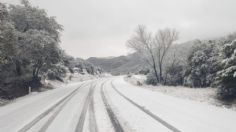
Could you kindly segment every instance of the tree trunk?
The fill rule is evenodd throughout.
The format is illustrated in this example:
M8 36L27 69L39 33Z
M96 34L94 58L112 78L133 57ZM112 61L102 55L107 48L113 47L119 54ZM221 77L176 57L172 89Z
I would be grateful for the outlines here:
M19 60L15 59L14 58L15 70L15 71L17 75L18 76L22 75L22 73L21 64Z
M152 59L153 65L153 70L154 70L157 83L159 82L159 77L158 76L157 69L154 57L152 53L152 51L150 51Z
M159 78L161 85L163 83L162 70L162 64L160 62L159 67L159 71L160 69L159 74Z
M33 70L32 74L34 78L36 75L36 67L34 67Z
M157 83L159 82L159 79L158 74L156 69L156 65L154 64L153 68L154 70Z

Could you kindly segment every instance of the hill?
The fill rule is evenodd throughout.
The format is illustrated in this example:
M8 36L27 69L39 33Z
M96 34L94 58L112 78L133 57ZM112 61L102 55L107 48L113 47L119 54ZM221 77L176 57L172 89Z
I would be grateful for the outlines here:
M101 68L106 72L108 72L114 75L124 74L131 73L136 73L142 70L144 70L148 69L148 65L143 56L139 53L135 52L135 53L124 56L115 57L103 58L92 57L86 60L96 66L100 67ZM167 63L171 62L173 60L174 56L179 59L183 60L183 64L185 60L186 60L189 53L191 51L194 44L194 41L190 41L182 44L177 44L173 46L172 47L169 51L166 57L167 61L168 59Z

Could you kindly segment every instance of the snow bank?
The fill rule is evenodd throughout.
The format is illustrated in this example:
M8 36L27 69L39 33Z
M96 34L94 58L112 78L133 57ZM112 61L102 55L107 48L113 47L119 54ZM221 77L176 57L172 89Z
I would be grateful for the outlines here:
M135 85L139 85L140 86L145 84L146 76L144 75L126 75L128 76L124 76L124 79L130 83Z
M154 92L159 92L176 97L184 99L186 99L200 102L204 102L209 104L221 107L231 108L230 109L236 110L236 104L231 105L225 104L226 103L220 101L216 98L217 90L216 88L192 88L180 86L157 86L147 85L139 79L137 78L141 78L139 76L137 77L133 75L132 77L128 78L129 77L124 77L124 80L127 82L137 86L141 86L141 88L146 88L144 89L150 90ZM142 86L137 84L138 81L142 82Z

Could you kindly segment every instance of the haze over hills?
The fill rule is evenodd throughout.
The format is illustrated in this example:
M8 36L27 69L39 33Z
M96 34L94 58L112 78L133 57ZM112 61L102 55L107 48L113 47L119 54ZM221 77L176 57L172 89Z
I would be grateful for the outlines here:
M102 68L105 72L108 72L115 75L120 74L125 74L131 72L135 72L139 70L137 69L144 69L148 66L146 66L144 61L140 55L139 53L134 53L126 56L122 56L110 58L102 58L92 57L86 60L96 66L98 66Z
M126 56L112 57L106 57L102 58L96 57L91 57L86 60L96 66L100 67L106 72L108 72L114 75L124 74L131 73L136 73L142 70L148 69L148 65L149 66L141 54L136 52L137 53L130 54ZM168 62L166 63L170 63L174 58L174 54L177 59L186 60L187 58L187 56L191 50L194 44L194 41L190 41L182 44L177 44L171 47L166 57L167 60L168 58Z

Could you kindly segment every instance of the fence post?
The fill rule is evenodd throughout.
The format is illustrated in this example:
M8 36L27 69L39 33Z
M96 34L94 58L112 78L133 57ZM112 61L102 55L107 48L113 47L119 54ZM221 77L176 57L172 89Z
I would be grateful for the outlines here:
M28 90L28 94L31 94L31 87L29 86Z

